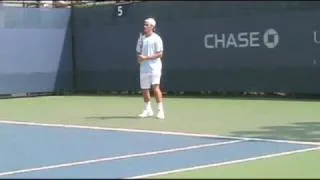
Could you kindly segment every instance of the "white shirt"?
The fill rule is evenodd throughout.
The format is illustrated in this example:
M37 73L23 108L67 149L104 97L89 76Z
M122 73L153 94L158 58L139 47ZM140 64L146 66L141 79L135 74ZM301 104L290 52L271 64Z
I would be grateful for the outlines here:
M138 40L136 48L137 53L139 53L145 56L150 56L158 52L163 51L163 43L161 38L158 34L154 33L153 34L148 37L147 38L144 34L141 39L140 37ZM140 64L140 73L161 73L162 67L162 63L160 58L155 58L157 59L147 60Z

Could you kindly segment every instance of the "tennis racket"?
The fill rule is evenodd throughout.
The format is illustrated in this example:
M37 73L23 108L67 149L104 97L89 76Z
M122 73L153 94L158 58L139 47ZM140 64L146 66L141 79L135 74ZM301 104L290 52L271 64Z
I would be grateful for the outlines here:
M138 44L139 52L137 52L141 55L142 54L143 46L143 33L140 32L139 35ZM143 62L139 61L137 62L141 63Z
M143 33L140 32L139 35L139 42L140 54L142 54L143 44Z

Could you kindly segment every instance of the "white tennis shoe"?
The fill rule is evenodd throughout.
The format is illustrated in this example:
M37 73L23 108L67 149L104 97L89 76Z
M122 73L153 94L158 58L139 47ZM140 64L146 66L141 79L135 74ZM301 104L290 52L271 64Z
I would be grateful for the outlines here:
M144 118L153 116L154 114L152 110L153 109L145 109L142 113L138 115L140 118Z
M165 118L164 111L163 110L159 110L156 117L159 119L164 119Z

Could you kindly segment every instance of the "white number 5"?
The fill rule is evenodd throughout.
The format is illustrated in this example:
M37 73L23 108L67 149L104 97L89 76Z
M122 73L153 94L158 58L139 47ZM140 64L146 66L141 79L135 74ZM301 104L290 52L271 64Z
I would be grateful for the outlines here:
M123 14L123 10L121 5L120 5L118 6L117 7L117 16L122 16Z

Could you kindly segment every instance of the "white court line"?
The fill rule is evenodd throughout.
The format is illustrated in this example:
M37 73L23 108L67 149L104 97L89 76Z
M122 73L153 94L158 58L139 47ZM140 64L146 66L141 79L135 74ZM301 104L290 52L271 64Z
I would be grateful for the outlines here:
M119 156L103 158L96 159L83 161L74 162L61 164L45 166L40 167L36 168L23 169L5 172L0 173L0 176L12 175L17 174L26 173L30 172L43 170L60 168L65 167L77 166L79 165L90 164L99 162L103 162L115 160L125 159L139 157L154 155L162 154L167 153L171 153L176 152L202 148L209 147L218 146L235 143L242 142L246 141L244 140L233 140L235 141L231 141L216 143L205 144L199 145L189 146L180 148L176 148L165 150L158 151L154 151L142 153L132 154Z
M179 169L168 171L161 172L149 174L147 174L139 176L129 177L123 179L137 179L148 178L153 176L157 176L170 174L175 173L188 171L200 169L204 168L215 167L233 164L244 162L247 162L257 160L264 159L281 156L299 153L311 151L320 150L320 146L318 147L316 147L299 150L285 152L279 153L270 154L262 156L255 157L244 159L228 161L220 163L209 164L207 165L196 166L188 168Z
M63 124L59 124L35 123L31 122L15 121L10 121L0 120L0 123L7 124L27 125L40 126L52 127L73 128L83 129L100 130L114 131L133 132L158 134L171 135L177 135L182 136L197 137L218 138L243 140L260 141L269 142L286 143L293 144L314 145L320 145L320 142L295 141L291 140L281 140L273 139L257 138L241 137L225 136L209 134L192 133L178 132L163 131L149 130L136 129L116 128L98 127L92 126L70 125Z

